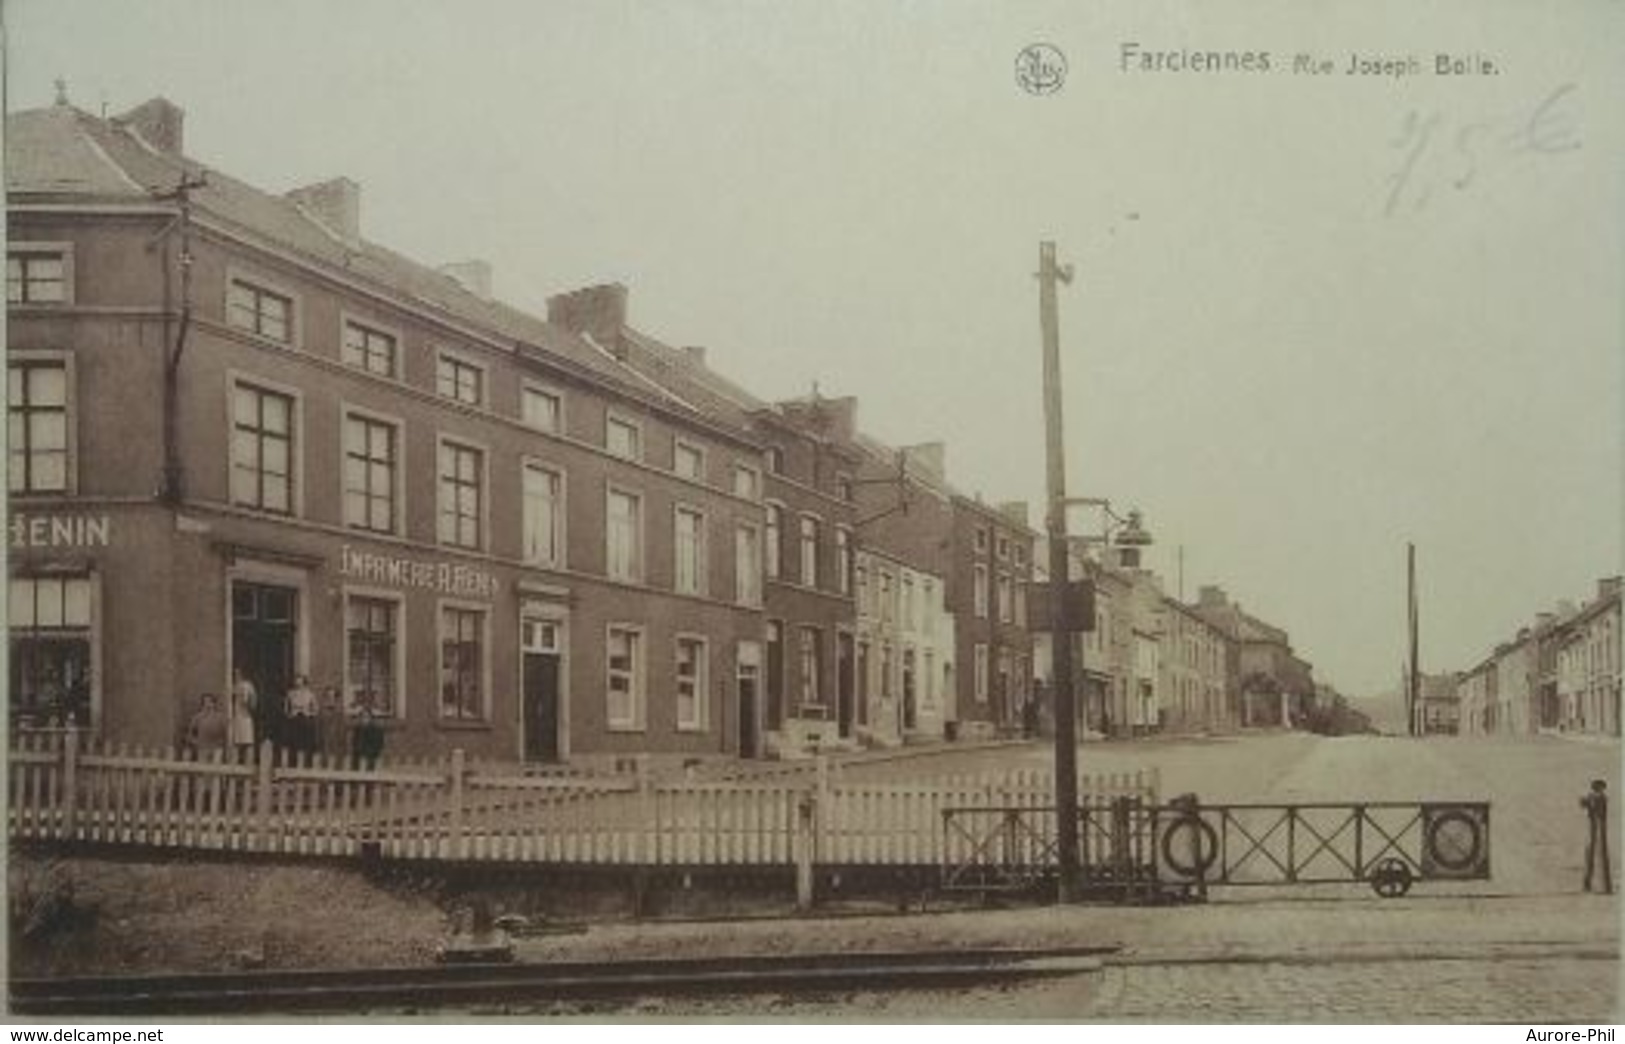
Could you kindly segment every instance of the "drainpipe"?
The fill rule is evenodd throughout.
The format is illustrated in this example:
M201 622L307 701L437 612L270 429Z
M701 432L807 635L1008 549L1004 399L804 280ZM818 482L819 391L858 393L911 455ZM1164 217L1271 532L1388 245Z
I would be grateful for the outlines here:
M178 442L179 374L191 323L192 303L191 274L193 259L191 251L191 190L207 184L203 175L184 176L175 189L157 198L175 201L179 216L165 233L178 228L180 240L178 263L180 274L179 316L172 347L165 353L162 402L163 418L163 469L158 494L160 501L172 507L178 507L185 498L185 479ZM165 314L173 314L174 304L167 250L165 256Z

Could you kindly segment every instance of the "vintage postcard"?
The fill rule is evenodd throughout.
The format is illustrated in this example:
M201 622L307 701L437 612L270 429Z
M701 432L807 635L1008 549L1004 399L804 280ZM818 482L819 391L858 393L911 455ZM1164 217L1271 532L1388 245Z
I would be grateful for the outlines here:
M1621 3L943 2L115 2L5 3L9 1006L18 1018L559 1019L1176 1023L1607 1023L1618 1009L1623 260Z

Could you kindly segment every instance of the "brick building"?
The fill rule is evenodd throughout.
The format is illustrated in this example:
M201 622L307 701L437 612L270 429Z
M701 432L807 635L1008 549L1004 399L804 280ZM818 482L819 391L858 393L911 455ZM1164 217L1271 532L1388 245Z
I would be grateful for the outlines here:
M69 721L135 743L173 743L202 692L225 692L238 668L259 690L263 732L275 732L281 699L295 673L378 703L394 753L462 748L488 756L545 759L653 751L687 756L750 752L756 744L762 638L761 559L744 552L762 526L761 446L644 379L625 363L616 295L558 298L547 322L491 300L488 269L473 263L437 271L360 236L360 188L343 179L276 196L214 172L183 194L176 187L202 173L182 152L182 112L160 98L116 119L100 119L63 104L7 117L12 718L19 728Z

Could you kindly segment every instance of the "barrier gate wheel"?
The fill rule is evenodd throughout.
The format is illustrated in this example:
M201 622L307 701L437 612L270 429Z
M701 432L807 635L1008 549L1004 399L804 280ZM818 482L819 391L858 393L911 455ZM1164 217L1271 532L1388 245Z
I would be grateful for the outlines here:
M1163 864L1182 878L1196 880L1203 878L1216 860L1219 849L1217 834L1212 826L1197 814L1189 813L1172 821L1163 833L1160 846Z
M1414 876L1409 865L1405 860L1395 857L1390 857L1382 860L1374 867L1369 876L1371 887L1376 894L1384 898L1398 898L1408 893L1414 880Z

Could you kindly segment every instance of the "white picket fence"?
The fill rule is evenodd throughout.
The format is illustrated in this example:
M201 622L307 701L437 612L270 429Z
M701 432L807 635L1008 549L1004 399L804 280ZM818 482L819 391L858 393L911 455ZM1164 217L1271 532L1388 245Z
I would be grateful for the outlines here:
M525 773L520 766L476 761L457 751L440 759L389 759L370 769L263 748L248 760L97 743L71 733L14 736L10 753L9 831L13 839L318 856L353 856L372 850L388 858L522 862L563 865L752 866L939 865L969 856L966 838L944 828L944 809L971 807L1043 808L1054 803L1049 774L1028 770L892 782L851 781L825 762L809 773L732 781L662 780L645 773L599 776ZM1158 781L1155 772L1080 775L1080 794L1095 800L1127 795L1157 801Z

